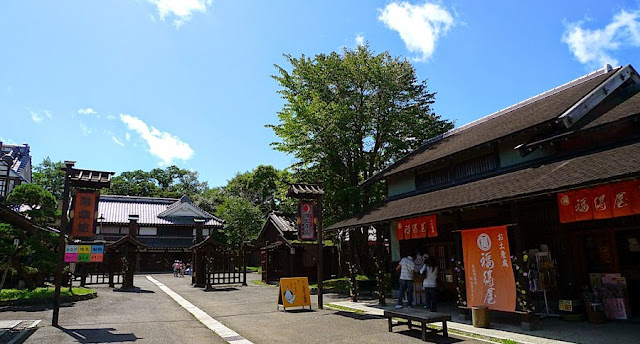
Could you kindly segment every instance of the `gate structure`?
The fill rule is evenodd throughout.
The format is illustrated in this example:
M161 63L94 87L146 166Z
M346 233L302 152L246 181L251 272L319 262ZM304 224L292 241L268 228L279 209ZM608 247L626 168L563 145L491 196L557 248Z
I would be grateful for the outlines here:
M246 268L244 256L244 250L234 249L217 241L211 237L209 237L191 248L193 250L195 258L195 284L198 288L204 286L208 291L215 285L239 284L246 285Z

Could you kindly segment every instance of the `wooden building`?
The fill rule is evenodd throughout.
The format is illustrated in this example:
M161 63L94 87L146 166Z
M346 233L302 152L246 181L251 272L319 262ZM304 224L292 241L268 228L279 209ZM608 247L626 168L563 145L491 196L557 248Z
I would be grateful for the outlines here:
M278 212L272 212L268 216L254 244L260 252L261 256L262 277L263 281L275 281L283 277L307 277L311 281L317 280L316 260L318 249L316 243L300 241L298 237L297 218L293 215L288 215ZM323 276L326 280L338 274L338 254L336 246L323 246Z
M98 235L108 243L115 242L129 233L129 215L139 215L138 225L139 229L136 238L140 243L147 247L138 254L136 267L138 271L170 271L172 263L176 260L187 262L191 261L192 256L190 248L195 244L195 219L204 219L203 234L206 238L216 230L223 228L224 221L212 215L193 204L187 195L177 199L106 195L101 195L98 210Z
M13 189L14 187L23 183L30 183L32 175L31 172L32 165L31 164L30 147L28 144L16 145L11 145L0 143L0 200L5 199Z
M419 250L436 257L439 265L439 286L441 294L455 297L458 284L457 272L462 256L460 230L502 225L507 226L511 254L520 259L529 254L534 258L541 252L550 252L554 281L547 286L551 311L558 311L558 299L580 299L580 287L591 284L590 278L599 273L619 274L626 281L631 312L640 313L640 201L640 121L640 77L631 66L612 68L608 65L599 70L426 141L420 148L386 168L364 183L363 187L378 182L386 182L388 196L385 203L370 211L332 225L328 230L375 226L391 246L391 260L396 263L401 257ZM436 216L436 235L418 239L398 240L398 222L424 216ZM607 205L615 211L598 217L593 210L599 206L596 190L606 190ZM561 219L559 210L565 203L571 207ZM587 208L581 207L573 207L578 202L586 202ZM615 212L625 201L628 208ZM541 300L536 290L531 298ZM460 294L458 300L461 305L465 296Z

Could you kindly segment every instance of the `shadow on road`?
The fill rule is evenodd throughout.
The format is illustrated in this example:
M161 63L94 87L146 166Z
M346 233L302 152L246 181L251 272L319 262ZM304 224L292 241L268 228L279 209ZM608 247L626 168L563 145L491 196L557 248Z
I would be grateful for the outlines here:
M450 337L445 338L440 334L433 333L429 331L426 336L426 342L429 343L445 344L458 343L463 341L463 340ZM418 325L418 329L408 330L399 331L394 333L405 335L419 339L421 339L421 332Z
M142 289L138 287L135 287L133 288L122 289L122 288L113 289L114 292L118 292L135 293L156 293L154 292L155 291Z
M212 288L204 289L205 292L222 292L235 291L240 290L236 287L210 287Z
M113 328L80 329L67 329L57 325L56 327L75 339L80 343L104 343L127 342L134 342L141 338L136 337L133 333L128 333L122 334L112 333L112 331L117 331Z
M0 307L0 312L37 312L51 310L53 309L53 303L45 303L47 304L27 305L18 305L6 306ZM70 303L62 303L59 307L71 307L76 303L74 302Z
M342 311L339 311L334 313L336 315L352 318L358 320L367 320L380 319L384 319L384 317L376 315L358 313Z

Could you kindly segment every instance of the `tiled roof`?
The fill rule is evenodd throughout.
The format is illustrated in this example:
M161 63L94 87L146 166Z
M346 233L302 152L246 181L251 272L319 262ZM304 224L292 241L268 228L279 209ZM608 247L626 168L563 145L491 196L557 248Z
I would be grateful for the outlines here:
M28 182L31 182L31 175L24 174L24 169L31 164L30 148L29 144L17 145L2 144L0 155L3 161L9 162L11 170L17 174L21 180Z
M316 184L291 184L288 193L288 197L307 198L315 198L324 194L324 191L320 185Z
M107 188L110 186L111 178L116 172L97 171L72 168L69 180L71 181L72 185L76 186L85 187Z
M413 169L427 163L482 144L487 143L529 128L554 120L620 69L617 68L607 72L604 68L534 97L450 131L441 136L429 140L421 147L369 179L364 183L370 183L387 177L394 174Z
M461 207L493 203L566 190L640 176L640 142L597 152L503 174L473 182L410 197L390 201L366 213L337 223L327 228L327 230L364 226L387 221L440 212Z
M273 212L268 215L268 220L271 220L278 229L283 232L297 232L296 224L297 220L297 217L293 215L286 215L281 213Z
M117 224L124 225L129 224L128 215L136 215L140 216L138 222L140 226L163 226L190 225L194 224L194 218L186 216L182 217L157 217L159 215L180 200L171 198L160 198L106 195L101 195L98 210L98 214L104 216L103 224ZM206 221L204 227L223 228L223 221L212 215Z

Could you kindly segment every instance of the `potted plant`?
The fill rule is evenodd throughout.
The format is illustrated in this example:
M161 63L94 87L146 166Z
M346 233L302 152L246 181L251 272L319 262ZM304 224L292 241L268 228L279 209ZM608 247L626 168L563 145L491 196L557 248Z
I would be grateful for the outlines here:
M591 323L605 323L605 316L603 300L601 291L596 287L588 288L590 287L585 286L583 292L583 297L585 304L586 311L588 320Z

